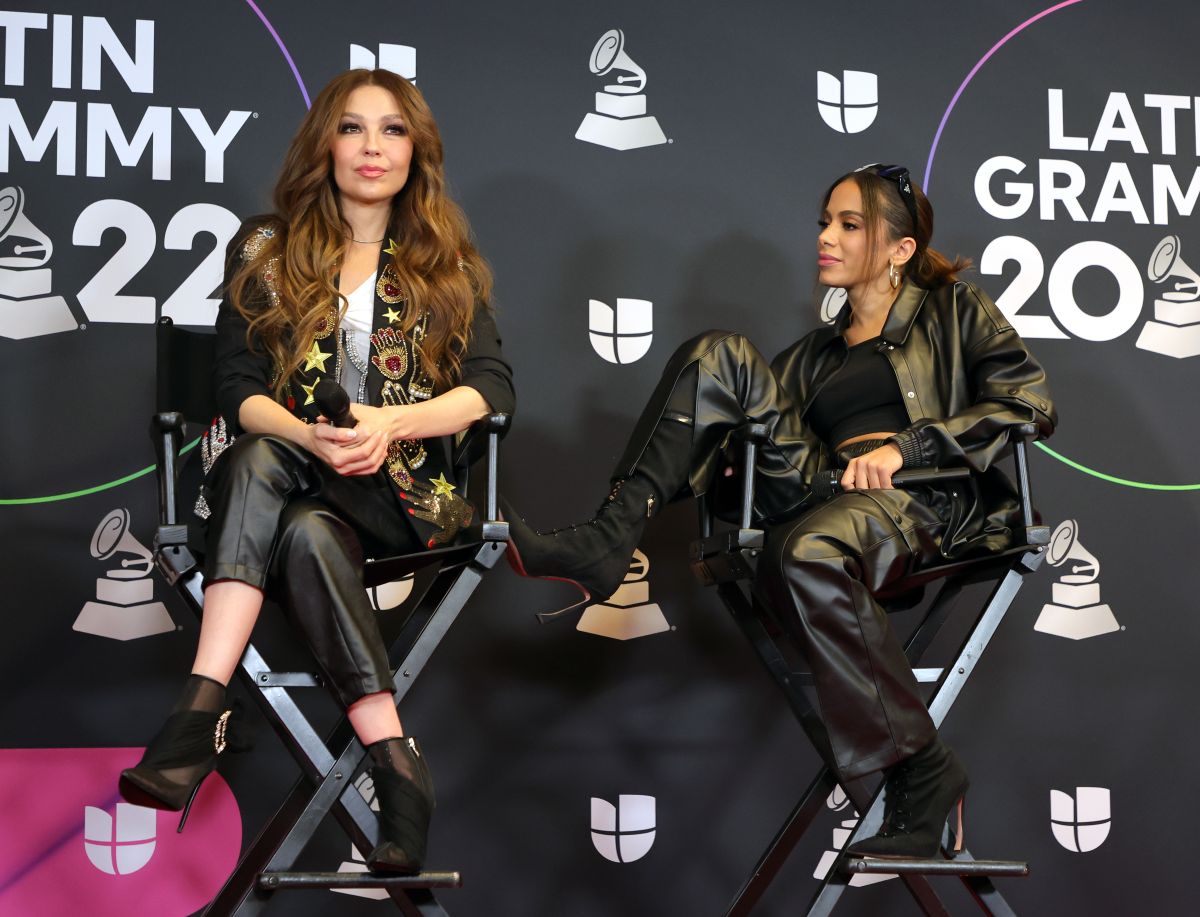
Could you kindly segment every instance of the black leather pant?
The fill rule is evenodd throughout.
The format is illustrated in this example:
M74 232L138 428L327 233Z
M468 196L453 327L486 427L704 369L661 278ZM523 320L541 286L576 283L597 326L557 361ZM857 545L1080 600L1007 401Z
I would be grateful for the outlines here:
M204 487L211 511L206 534L206 583L235 579L261 589L279 602L300 629L342 701L347 705L368 694L393 690L391 673L378 624L362 583L364 549L375 555L409 553L424 549L405 517L388 481L381 475L344 477L299 446L276 436L242 435L219 456Z
M742 335L712 331L684 344L672 357L616 472L620 478L636 473L654 429L664 414L685 413L695 418L689 484L693 494L707 493L719 470L728 433L747 422L766 423L772 440L762 448L756 469L755 513L770 522L765 550L760 560L755 588L797 640L815 676L817 698L830 739L831 765L848 780L891 765L921 749L935 737L935 729L909 664L883 610L872 594L912 571L939 558L948 504L945 495L933 489L852 491L815 506L805 506L811 475L829 464L828 452L801 421L798 407L777 382L766 359Z

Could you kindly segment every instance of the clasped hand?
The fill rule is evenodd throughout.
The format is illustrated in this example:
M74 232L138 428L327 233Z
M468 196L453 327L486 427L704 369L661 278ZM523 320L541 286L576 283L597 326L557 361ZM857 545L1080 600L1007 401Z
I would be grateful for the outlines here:
M892 475L902 468L903 460L899 448L890 442L878 448L851 460L840 480L840 486L845 491L865 489L892 489Z
M354 428L340 428L332 426L322 415L315 424L309 426L309 450L342 476L371 475L381 467L386 457L391 437L386 415L382 409L353 403L350 411L358 422Z

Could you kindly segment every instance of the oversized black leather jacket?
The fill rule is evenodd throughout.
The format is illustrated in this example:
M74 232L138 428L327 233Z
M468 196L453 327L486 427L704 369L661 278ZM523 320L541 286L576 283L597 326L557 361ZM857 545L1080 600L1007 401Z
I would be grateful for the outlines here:
M977 501L945 550L959 554L976 547L995 551L1009 545L1009 529L1016 521L1017 505L1010 481L993 465L1008 443L1012 425L1033 422L1043 439L1052 434L1057 420L1043 370L995 303L975 285L960 281L929 291L906 282L892 307L881 334L881 349L893 367L911 424L892 438L903 456L904 467L967 466L976 471ZM832 325L815 330L782 352L772 363L773 373L804 414L823 385L847 358L847 347L843 334L851 318L848 304ZM830 466L829 453L823 448L816 468Z

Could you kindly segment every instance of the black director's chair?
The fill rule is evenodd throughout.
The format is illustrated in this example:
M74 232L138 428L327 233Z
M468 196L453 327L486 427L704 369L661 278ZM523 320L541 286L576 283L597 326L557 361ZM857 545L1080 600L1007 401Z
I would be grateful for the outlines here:
M379 841L379 821L353 783L367 756L344 717L323 739L288 693L290 689L322 685L319 673L272 671L257 648L249 643L240 664L240 673L267 718L304 773L243 855L232 875L204 913L220 917L257 915L266 909L274 892L287 889L383 888L408 917L446 915L431 889L462 886L458 872L426 872L416 876L375 876L368 873L294 872L293 865L328 813L334 816L360 851L367 852ZM364 589L390 582L424 569L427 586L389 647L398 706L485 573L498 562L506 547L507 524L495 521L498 441L510 417L495 413L474 424L455 446L454 465L465 490L468 465L486 450L487 466L486 519L463 532L455 545L416 554L369 561L364 568ZM178 329L165 317L157 326L157 409L151 431L158 456L160 522L154 542L156 563L170 584L175 586L198 616L203 611L202 576L195 554L198 549L195 527L187 524L191 511L178 484L183 465L180 452L186 420L197 422L205 429L217 412L210 381L216 335Z
M1011 548L999 553L939 565L914 573L876 596L891 611L912 608L928 583L940 586L904 648L919 682L934 685L929 707L933 721L939 728L1010 605L1025 576L1040 568L1049 539L1049 528L1036 523L1031 501L1025 440L1038 432L1033 423L1013 427L1010 434L1022 519ZM778 627L750 588L766 533L752 526L753 474L742 475L740 527L715 534L708 505L702 500L700 510L701 539L690 546L692 571L705 585L713 585L787 699L810 740L818 750L828 749L828 735L804 688L813 684L812 674L796 669L800 654L787 633ZM842 785L847 797L862 816L810 904L808 915L826 915L832 910L855 873L898 874L926 915L949 915L927 879L932 874L958 877L985 913L998 916L1014 914L990 880L995 876L1027 876L1028 864L1014 861L976 860L965 849L953 859L902 861L848 857L844 848L877 832L882 822L885 795L882 781L872 793L860 780ZM823 800L838 784L827 766L814 779L758 861L754 871L727 910L727 917L741 917L750 913L823 806ZM991 583L990 593L962 641L954 662L943 668L918 668L921 658L948 617L964 586ZM753 468L758 447L767 440L767 428L751 423L737 432L744 447L744 468Z

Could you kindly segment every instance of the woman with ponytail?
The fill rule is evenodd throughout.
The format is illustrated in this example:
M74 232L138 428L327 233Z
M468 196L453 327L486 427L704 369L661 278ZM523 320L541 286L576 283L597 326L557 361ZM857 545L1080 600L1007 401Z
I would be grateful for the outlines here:
M197 654L183 693L138 765L121 774L120 791L132 803L182 811L181 831L196 792L233 735L224 695L267 594L279 601L310 643L373 762L372 776L381 808L383 840L366 858L371 870L416 873L422 868L433 795L429 771L416 740L404 734L392 697L392 678L383 642L361 579L363 557L414 552L449 542L472 518L473 509L457 492L446 439L492 411L513 412L513 384L490 310L491 273L472 242L466 218L445 193L441 137L426 102L412 83L386 70L353 70L336 77L317 97L287 151L275 192L275 213L246 221L229 248L213 378L222 415L202 444L207 473L196 513L207 519L204 611ZM333 427L320 412L317 389L334 382L348 390L353 428Z
M770 436L749 474L755 474L755 515L769 530L755 586L796 638L815 675L819 704L829 735L828 762L843 781L886 770L887 809L881 832L851 849L860 856L927 858L936 854L948 815L960 807L969 780L961 761L939 740L904 652L874 594L911 571L970 551L1006 548L1019 511L1006 477L994 466L1014 424L1032 422L1048 437L1056 421L1042 369L990 297L955 275L967 265L931 249L933 209L904 167L869 165L832 182L821 203L816 251L819 283L847 291L847 303L832 325L814 330L769 363L741 334L709 331L678 348L642 415L596 517L569 528L537 533L508 507L514 565L525 575L573 580L588 601L606 599L623 580L647 519L673 498L707 493L714 485L731 432L749 422L767 425ZM973 486L892 488L894 472L924 466L969 466ZM827 498L811 486L817 474L839 468L841 493Z

